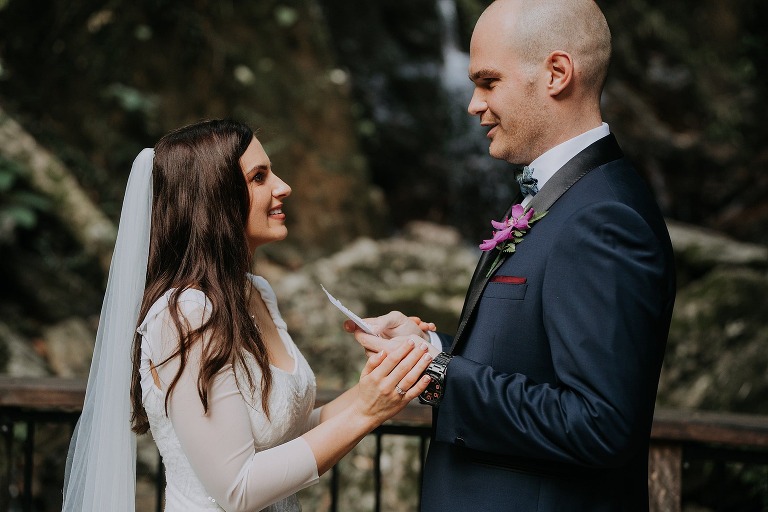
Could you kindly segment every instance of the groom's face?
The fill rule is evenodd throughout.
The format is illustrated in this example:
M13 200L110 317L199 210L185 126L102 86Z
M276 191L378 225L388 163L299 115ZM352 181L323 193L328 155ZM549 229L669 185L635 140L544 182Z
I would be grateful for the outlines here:
M469 75L475 86L468 110L471 115L479 117L481 125L487 128L490 141L489 154L495 158L502 159L514 164L528 164L542 152L540 147L546 125L544 117L546 109L542 99L538 93L543 75L535 66L523 65L514 48L508 43L512 24L501 8L496 12L489 8L478 21L472 36L470 52Z

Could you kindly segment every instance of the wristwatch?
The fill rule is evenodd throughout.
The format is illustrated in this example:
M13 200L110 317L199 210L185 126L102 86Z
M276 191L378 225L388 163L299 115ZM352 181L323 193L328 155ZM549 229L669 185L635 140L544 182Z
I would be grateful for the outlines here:
M430 376L431 381L425 390L419 396L419 401L424 404L435 406L439 404L443 397L445 386L445 377L448 364L453 356L444 352L442 352L434 358L423 374Z

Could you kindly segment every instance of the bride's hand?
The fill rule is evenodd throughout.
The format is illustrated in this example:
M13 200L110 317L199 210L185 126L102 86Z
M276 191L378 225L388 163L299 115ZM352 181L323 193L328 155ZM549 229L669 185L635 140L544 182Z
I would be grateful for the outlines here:
M426 342L417 337L411 336L406 339L392 340L398 342L389 355L386 350L370 356L362 372L358 389L357 406L359 412L374 419L379 424L403 409L409 402L425 390L431 379L427 376L420 377L432 359L428 352Z

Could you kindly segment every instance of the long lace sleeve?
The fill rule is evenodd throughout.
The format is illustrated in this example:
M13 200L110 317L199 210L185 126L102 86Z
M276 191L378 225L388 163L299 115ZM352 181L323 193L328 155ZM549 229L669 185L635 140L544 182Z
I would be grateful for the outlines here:
M318 481L317 465L309 445L300 437L264 451L256 452L247 404L238 388L232 365L227 365L217 374L209 391L209 411L205 414L197 390L201 349L208 340L203 339L193 345L185 368L169 402L169 416L181 447L196 475L212 499L227 511L257 511ZM148 327L152 353L163 358L174 351L178 339L167 309L164 313L158 314ZM181 300L180 305L181 312L193 328L201 324L206 309L198 300ZM164 390L172 380L178 368L178 357L156 368Z

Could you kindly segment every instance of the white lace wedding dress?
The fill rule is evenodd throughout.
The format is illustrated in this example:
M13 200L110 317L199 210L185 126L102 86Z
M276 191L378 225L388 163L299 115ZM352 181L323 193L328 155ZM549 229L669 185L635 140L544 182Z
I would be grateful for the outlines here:
M318 481L316 461L308 445L300 436L318 423L319 410L313 411L315 396L315 378L309 366L288 334L285 323L279 313L274 293L267 281L260 277L248 275L265 302L282 340L296 365L291 373L271 366L273 381L269 404L270 418L266 416L261 405L260 378L259 367L252 358L248 360L256 389L251 393L246 376L228 364L216 376L208 394L209 414L204 414L197 388L200 355L206 339L194 344L184 371L171 396L166 416L164 403L166 391L178 369L178 357L159 366L178 347L177 335L168 307L169 291L151 307L138 329L142 336L141 381L144 405L148 415L152 434L162 457L166 473L166 512L192 512L206 510L292 512L302 510L295 492ZM199 326L210 310L210 303L200 290L188 289L181 294L179 301L182 322L187 321L192 328ZM161 387L154 383L150 363L155 364Z

